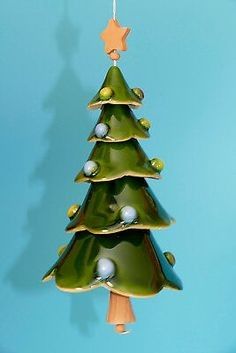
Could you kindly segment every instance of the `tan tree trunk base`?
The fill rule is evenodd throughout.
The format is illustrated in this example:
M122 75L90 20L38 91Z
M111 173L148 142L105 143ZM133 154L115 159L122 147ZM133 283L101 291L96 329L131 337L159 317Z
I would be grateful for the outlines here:
M136 320L132 307L131 302L129 297L118 294L111 291L110 290L109 310L108 308L107 320L110 324L114 324L116 332L121 334L128 333L126 329L125 324L135 322Z

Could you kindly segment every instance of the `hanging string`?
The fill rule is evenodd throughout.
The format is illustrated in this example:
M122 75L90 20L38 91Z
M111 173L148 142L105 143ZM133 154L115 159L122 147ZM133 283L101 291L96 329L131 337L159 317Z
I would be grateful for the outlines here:
M116 0L113 0L113 19L116 20L116 9L117 7Z
M116 0L113 0L113 20L116 20L116 15L117 5ZM113 60L113 65L116 66L117 66L117 61L115 60Z

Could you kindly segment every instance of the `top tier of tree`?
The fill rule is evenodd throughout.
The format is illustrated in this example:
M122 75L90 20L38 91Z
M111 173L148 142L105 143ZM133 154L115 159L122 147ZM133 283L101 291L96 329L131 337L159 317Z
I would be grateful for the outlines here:
M128 105L134 108L138 107L142 104L141 101L143 97L141 91L136 91L136 89L130 89L122 74L120 70L117 66L112 66L109 70L102 85L100 89L93 99L89 102L88 107L91 109L96 109L100 108L105 104L121 104ZM108 94L101 97L101 91L105 88L110 88L112 91L103 92Z

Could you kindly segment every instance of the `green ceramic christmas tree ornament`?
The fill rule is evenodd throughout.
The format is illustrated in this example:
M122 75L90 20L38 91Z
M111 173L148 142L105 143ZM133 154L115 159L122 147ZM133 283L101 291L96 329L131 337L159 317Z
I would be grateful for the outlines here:
M146 179L160 179L160 174L165 164L158 158L150 159L139 144L139 140L149 138L150 121L145 118L137 119L131 109L140 107L145 95L140 88L130 88L117 64L120 55L118 51L126 50L126 38L131 29L125 27L121 27L117 18L109 20L108 25L101 36L105 43L105 51L113 61L113 65L109 69L102 85L88 105L89 109L101 109L97 122L87 140L93 142L94 146L89 156L82 166L75 179L77 183L86 182L91 185L81 206L74 204L68 209L67 213L69 220L66 231L74 234L68 245L61 246L58 250L59 258L43 277L44 281L54 279L58 289L66 292L77 293L95 289L102 286L109 291L109 307L107 315L107 321L114 326L117 333L126 333L126 324L135 322L135 316L132 307L130 298L147 298L155 295L165 288L181 290L182 284L174 269L175 261L174 255L168 251L163 253L157 244L150 230L162 230L174 223L174 219L168 214L152 191Z

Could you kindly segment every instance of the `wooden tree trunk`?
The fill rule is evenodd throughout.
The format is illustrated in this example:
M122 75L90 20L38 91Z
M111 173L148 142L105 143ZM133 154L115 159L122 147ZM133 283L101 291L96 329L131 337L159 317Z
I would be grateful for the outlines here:
M108 322L115 325L115 329L117 333L125 333L129 332L126 329L125 324L134 322L136 321L135 316L133 312L131 302L129 297L118 294L111 291L110 290L109 311L108 309L107 320Z

